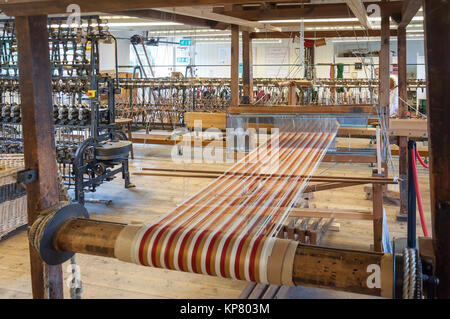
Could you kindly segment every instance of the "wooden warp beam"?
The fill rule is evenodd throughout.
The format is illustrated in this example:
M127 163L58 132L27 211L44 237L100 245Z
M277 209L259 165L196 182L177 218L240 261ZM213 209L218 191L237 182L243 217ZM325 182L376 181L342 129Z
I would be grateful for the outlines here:
M274 242L273 253L268 261L268 269L275 269L267 279L271 282L288 282L287 273L292 277L291 281L295 285L318 287L383 297L392 298L393 286L393 254L331 248L299 244L295 241L284 240L276 238ZM116 258L122 254L128 254L132 251L123 243L119 245L126 248L123 252L119 251L117 243L120 233L123 237L125 231L135 232L125 224L78 218L66 220L58 229L54 236L53 246L57 251L72 252L112 258ZM292 257L294 246L296 248L293 263ZM139 226L135 226L138 230Z
M300 119L301 124L288 122L281 133L272 134L267 140L234 165L231 169L181 204L171 212L152 224L141 226L126 226L117 238L114 251L117 258L124 261L149 266L264 283L292 285L292 267L297 243L274 238L282 224L286 220L293 203L297 201L307 183L337 133L337 125L335 119ZM284 175L292 175L293 179L280 178ZM267 178L261 179L259 174L266 174Z

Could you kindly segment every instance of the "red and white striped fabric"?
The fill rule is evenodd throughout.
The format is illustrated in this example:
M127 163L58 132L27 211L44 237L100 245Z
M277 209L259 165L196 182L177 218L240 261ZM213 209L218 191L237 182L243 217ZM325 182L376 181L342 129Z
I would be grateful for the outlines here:
M336 134L337 129L330 132L286 133L275 134L265 143L250 153L225 173L153 224L142 226L133 233L129 249L129 261L139 264L155 267L265 283L269 283L267 264L279 228L286 219L293 203L297 201L308 181Z

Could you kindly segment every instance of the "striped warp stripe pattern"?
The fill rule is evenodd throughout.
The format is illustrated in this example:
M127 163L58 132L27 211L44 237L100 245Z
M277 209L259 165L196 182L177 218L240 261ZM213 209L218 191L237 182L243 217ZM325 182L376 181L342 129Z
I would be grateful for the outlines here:
M308 183L308 178L316 168L337 132L319 133L285 133L275 134L264 143L234 165L225 173L182 203L172 211L155 222L141 229L134 239L131 250L133 262L148 266L185 271L229 278L260 282L267 282L267 260L270 255L274 237L282 223L286 220L290 209ZM276 166L268 173L267 168Z

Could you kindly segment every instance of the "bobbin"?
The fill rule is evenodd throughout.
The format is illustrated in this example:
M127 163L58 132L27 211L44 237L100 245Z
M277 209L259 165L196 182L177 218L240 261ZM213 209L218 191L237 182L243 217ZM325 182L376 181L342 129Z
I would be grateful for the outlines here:
M70 259L74 254L74 252L57 251L54 247L54 235L63 222L75 218L89 218L89 215L85 207L79 204L69 204L57 209L56 211L41 217L33 224L30 230L30 240L34 247L39 253L43 261L50 265L58 265Z

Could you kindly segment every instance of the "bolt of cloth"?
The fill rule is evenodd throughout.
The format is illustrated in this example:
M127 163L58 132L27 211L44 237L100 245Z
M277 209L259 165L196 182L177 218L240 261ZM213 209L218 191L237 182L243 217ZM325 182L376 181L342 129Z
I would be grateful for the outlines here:
M292 270L296 244L292 241L276 238L276 234L289 215L290 208L299 199L311 176L336 136L337 126L335 119L322 119L289 120L279 132L271 135L266 141L234 165L225 173L195 194L187 199L172 211L152 224L140 226L130 225L123 230L116 241L115 254L118 259L125 261L148 266L270 284L292 284Z

